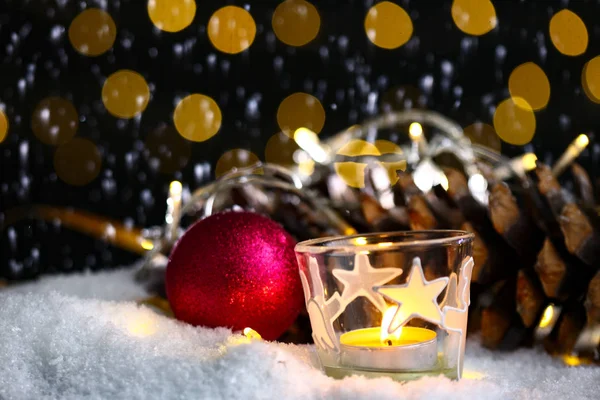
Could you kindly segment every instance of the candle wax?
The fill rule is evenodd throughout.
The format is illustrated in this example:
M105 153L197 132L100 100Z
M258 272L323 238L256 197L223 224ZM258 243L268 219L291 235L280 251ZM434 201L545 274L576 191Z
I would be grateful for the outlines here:
M390 337L381 342L381 327L353 330L340 336L341 354L341 363L346 366L368 370L391 371L423 371L432 369L437 364L437 332L425 328L409 327L404 327L399 338Z

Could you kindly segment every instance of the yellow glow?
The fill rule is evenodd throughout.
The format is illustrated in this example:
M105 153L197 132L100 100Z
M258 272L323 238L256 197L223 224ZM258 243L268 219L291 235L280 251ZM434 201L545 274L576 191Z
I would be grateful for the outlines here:
M365 237L359 237L355 239L354 240L354 244L359 246L366 245L367 243L367 238Z
M440 176L440 180L439 184L441 185L443 189L447 191L449 187L449 183L447 177L444 173L441 173Z
M398 341L400 339L402 331L402 327L397 328L393 333L389 333L389 329L393 320L395 315L399 308L397 305L389 307L385 312L382 319L380 337L381 342L383 343L390 339Z
M320 26L320 17L318 11L313 4L304 0L286 0L278 5L274 12L272 19L272 24L273 30L278 39L284 43L293 46L302 46L307 44L317 36Z
M114 73L107 78L102 89L102 100L107 110L115 117L128 119L134 117L144 111L148 104L150 96L149 86L143 76L134 71L128 70L121 70Z
M75 108L71 102L61 97L48 97L40 102L35 109L32 116L31 127L36 137L45 144L54 145L59 145L65 143L75 136L77 132L79 123L79 117Z
M229 172L233 169L236 168L236 169L250 166L260 161L258 157L253 153L245 149L237 148L238 149L233 149L226 152L219 158L215 167L215 174L217 178Z
M175 196L180 196L182 192L182 186L181 182L177 181L172 181L170 184L169 189L170 193Z
M106 11L96 8L91 8L83 11L73 20L69 28L68 35L71 43L75 50L84 55L89 56L98 56L109 50L113 45L115 41L117 32L115 23L111 16Z
M350 157L359 156L377 156L381 155L381 153L375 144L359 139L353 139L338 150L337 154Z
M325 111L320 101L315 97L309 94L301 92L297 92L285 98L278 107L277 114L277 122L282 132L292 137L296 130L300 128L306 128L318 134L323 128L325 121Z
M550 303L544 311L543 315L539 323L539 328L544 328L548 326L552 321L554 314L554 305Z
M523 167L525 171L530 171L536 168L537 156L533 153L527 153L522 156L521 160Z
M533 110L539 110L545 108L548 103L550 96L550 83L544 71L536 64L531 62L527 62L516 67L510 75L508 85L510 93L513 98L521 98L525 100Z
M477 371L471 370L464 370L462 376L463 379L474 380L480 380L486 377L486 374Z
M298 170L302 175L309 176L313 173L315 162L305 153L299 152L300 148L297 143L288 136L281 132L272 136L267 142L264 153L266 162L289 167L292 166L297 165ZM304 157L298 157L298 154L302 154Z
M295 131L293 136L294 140L300 148L307 152L314 161L322 163L326 162L328 157L327 153L323 147L321 146L320 141L316 133L307 128L301 127Z
M584 23L578 15L567 9L563 9L554 15L551 19L549 26L550 38L556 49L561 53L568 56L577 56L582 54L586 51L588 44L588 32Z
M454 22L459 29L465 33L472 35L479 36L487 33L496 27L497 21L496 12L493 3L489 0L454 0L451 8L451 12Z
M501 142L494 129L491 125L481 122L476 122L464 128L464 133L471 141L473 143L485 146L499 152L501 149Z
M494 127L499 137L505 142L516 145L523 145L529 143L532 139L535 133L536 125L536 121L534 113L532 109L524 99L516 97L512 97L501 102L496 109L494 116Z
M349 162L334 162L334 169L336 173L348 186L356 188L362 188L365 186L364 177L367 164L363 163Z
M372 43L381 48L388 49L395 49L407 43L411 37L413 32L413 26L411 18L403 8L389 1L382 1L371 7L366 16L364 23L364 28L368 38Z
M153 250L154 246L153 242L149 240L145 239L144 238L141 242L141 245L144 250L149 250L147 251Z
M582 150L586 147L587 147L589 143L589 139L587 135L583 134L581 134L576 138L575 143L578 148Z
M74 138L58 147L54 155L54 166L57 176L62 180L68 184L76 186L82 186L87 184L94 180L100 172L101 166L101 157L96 145L87 139L79 138Z
M130 334L137 337L145 337L153 335L157 332L156 320L147 314L143 314L138 316L132 320L128 322L127 329Z
M582 86L587 97L592 101L596 103L600 103L600 56L596 56L585 64L583 69L581 78Z
M258 339L258 340L262 339L261 335L257 332L251 328L247 327L243 329L243 335L251 339Z
M0 109L0 143L2 143L6 138L8 134L9 124L8 118L2 109Z
M578 357L574 355L564 355L562 358L564 363L569 366L578 366L582 364L583 363L582 360Z
M414 122L410 124L409 129L409 134L410 138L414 141L418 140L422 137L423 131L421 124L417 122Z
M391 242L383 242L378 244L378 247L383 248L390 247L394 244Z
M169 32L177 32L183 30L191 24L195 16L196 10L196 4L195 0L149 0L147 7L149 17L151 21L158 29Z
M237 54L249 48L255 39L256 31L256 25L254 20L250 13L241 7L233 6L226 6L216 11L211 17L208 23L208 35L211 42L216 49L222 52L230 54Z
M145 147L149 159L152 162L158 161L158 169L161 173L170 174L183 169L188 163L191 157L191 143L180 136L174 127L170 125L162 124L149 133L145 141Z
M222 118L221 110L215 101L210 97L200 94L192 94L181 100L177 105L173 114L173 118L175 126L180 135L186 139L195 142L202 142L207 140L214 136L219 130L221 126Z

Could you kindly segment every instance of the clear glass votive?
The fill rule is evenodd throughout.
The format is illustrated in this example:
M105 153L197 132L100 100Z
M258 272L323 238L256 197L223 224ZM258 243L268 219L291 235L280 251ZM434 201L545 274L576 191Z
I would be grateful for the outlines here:
M402 381L441 374L453 379L461 378L464 358L471 275L473 268L472 247L473 235L463 231L437 230L381 233L317 239L301 242L295 248L315 345L323 368L327 375L337 378L358 374L370 377L385 376Z

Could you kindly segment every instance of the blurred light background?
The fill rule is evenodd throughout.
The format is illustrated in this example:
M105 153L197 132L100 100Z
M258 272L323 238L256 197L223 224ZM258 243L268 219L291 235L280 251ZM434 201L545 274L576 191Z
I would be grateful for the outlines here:
M3 0L0 10L0 223L15 216L15 208L32 204L70 206L123 221L128 226L145 227L162 223L169 183L175 179L182 181L185 189L193 189L232 169L261 160L289 164L296 146L292 137L297 128L307 128L324 138L383 112L413 108L430 109L445 114L462 125L471 139L511 156L534 151L545 163L555 159L579 133L588 133L592 142L579 159L595 179L599 166L600 148L593 134L600 125L600 22L600 1L593 0L494 0L308 1L124 0ZM62 227L57 223L26 221L15 224L0 235L0 278L27 279L42 273L129 264L137 257ZM394 153L394 145L389 143L376 151Z

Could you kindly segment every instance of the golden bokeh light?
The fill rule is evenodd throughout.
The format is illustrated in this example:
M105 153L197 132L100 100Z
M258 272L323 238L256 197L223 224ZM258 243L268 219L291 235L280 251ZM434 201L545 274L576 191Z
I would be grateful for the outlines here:
M264 153L266 162L284 166L289 166L294 164L294 160L293 157L295 152L301 148L296 143L296 142L288 136L282 133L277 133L270 138L267 142Z
M180 101L177 105L173 114L173 118L175 126L180 135L186 139L195 142L202 142L207 140L214 136L219 130L221 126L222 118L221 110L215 101L210 97L200 94L191 94Z
M168 125L161 125L150 133L145 142L145 147L147 152L147 156L151 164L157 162L159 171L166 174L171 174L184 168L190 160L191 154L191 143L180 136L176 129Z
M215 174L217 178L229 172L235 168L242 168L250 166L260 161L256 155L248 150L239 148L237 149L233 149L226 152L219 158L215 167Z
M400 6L388 1L383 1L376 4L370 8L365 18L364 24L364 28L368 38L373 44L381 48L388 49L394 49L403 45L409 41L413 32L413 26L411 18L405 10Z
M211 17L208 23L208 35L211 42L216 49L222 52L230 54L236 54L245 50L251 46L255 38L256 32L256 24L250 13L241 7L233 6L226 6L216 11Z
M346 161L344 162L338 162L334 163L334 169L337 175L349 186L355 188L365 188L365 172L367 165L366 163L361 163Z
M115 23L111 16L106 11L96 8L91 8L83 11L73 20L69 28L68 35L70 41L75 50L80 53L87 56L98 56L111 49L115 41L117 32Z
M398 155L398 160L390 161L380 161L379 163L385 168L388 173L388 178L392 186L397 182L399 178L397 172L399 170L405 170L407 165L407 161L403 155L403 151L398 145L390 141L380 139L375 141L375 145L381 155L390 154L394 154Z
M74 138L58 147L54 155L54 165L55 171L58 177L69 185L78 186L83 186L94 180L99 174L101 167L101 155L95 144L86 139L80 138Z
M472 143L481 145L492 149L498 152L502 151L501 150L501 141L497 134L495 130L491 125L481 122L476 122L464 128L464 133L469 139Z
M550 38L556 49L561 53L568 56L577 56L582 54L586 51L589 41L587 28L579 16L570 10L564 9L557 13L551 18L549 26Z
M587 97L592 101L596 103L600 103L600 56L596 56L585 64L583 69L581 78L582 86Z
M102 89L102 100L106 108L113 116L127 119L132 118L144 111L148 104L150 96L150 89L145 79L139 73L129 70L119 70L108 77L105 82Z
M519 97L525 100L533 110L539 110L545 108L548 103L550 96L550 83L544 71L536 64L532 62L527 62L516 67L510 75L508 85L510 93L512 97Z
M320 17L318 11L313 4L304 0L285 0L276 7L272 19L272 28L277 38L282 42L288 45L295 46L302 46L312 41L318 34L320 27Z
M517 97L512 97L501 102L496 109L494 115L494 127L499 137L504 141L510 144L517 145L524 145L530 142L535 134L536 124L535 114L530 106L524 99Z
M196 0L149 0L147 7L149 17L152 22L158 29L169 32L177 32L183 30L191 24L195 16L196 10Z
M497 18L495 9L493 3L489 0L454 0L451 9L451 14L455 24L461 31L470 35L478 36L486 34L495 28L497 24Z
M280 130L292 138L294 133L298 128L306 128L318 134L323 128L325 121L325 111L320 101L315 97L309 94L301 92L297 92L285 98L278 107L277 114L277 120Z
M0 143L1 143L5 140L8 135L9 123L8 118L2 109L0 107Z
M380 165L387 171L391 186L398 181L397 170L406 170L406 161L402 155L403 153L401 148L393 142L386 140L376 140L374 144L360 139L354 139L347 143L336 152L338 156L352 157L369 156L376 157L387 154L394 154L398 155L398 160L376 161ZM334 163L334 168L337 174L348 186L356 188L365 188L365 170L370 165L364 162L344 161Z
M336 154L349 157L360 156L365 156L369 155L374 156L378 156L381 154L379 150L375 144L359 139L354 139L349 142L340 148Z
M74 137L77 132L79 124L79 116L74 106L69 100L59 97L49 97L44 99L38 104L33 113L31 123L32 130L37 138L44 143L50 145L59 145L68 141Z

